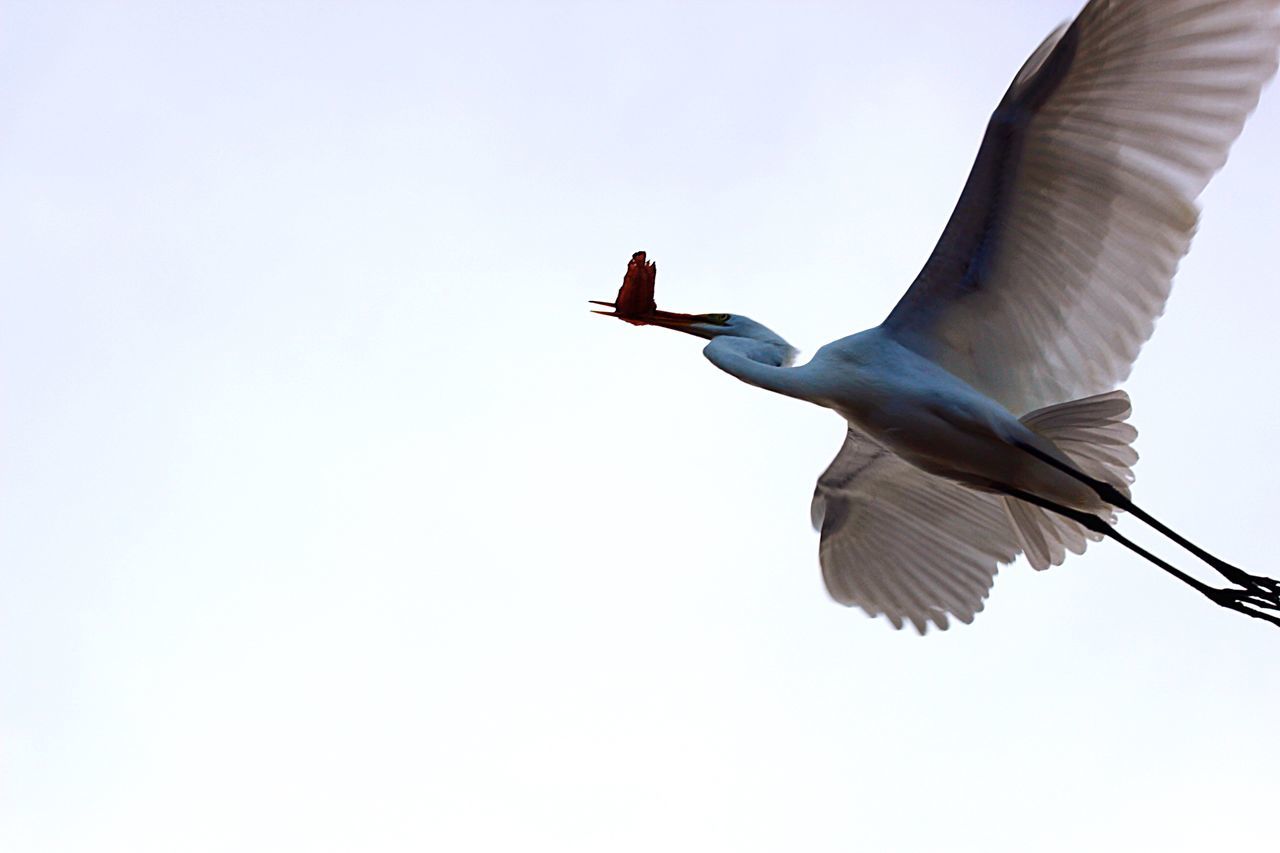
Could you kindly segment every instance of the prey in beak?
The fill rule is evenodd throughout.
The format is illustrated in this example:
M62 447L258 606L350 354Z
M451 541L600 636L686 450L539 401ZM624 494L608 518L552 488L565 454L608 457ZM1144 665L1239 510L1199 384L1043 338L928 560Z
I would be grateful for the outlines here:
M656 276L656 264L646 260L646 252L640 251L633 254L629 262L622 286L619 290L614 303L591 300L591 304L606 306L615 309L611 312L593 311L599 314L616 317L634 325L646 325L646 319L658 313L654 295Z
M656 263L648 261L644 250L634 253L629 262L623 283L614 302L590 300L591 304L612 308L613 311L592 311L598 314L615 317L630 324L639 326L651 325L698 334L693 327L698 326L722 326L728 321L728 314L685 314L659 310L655 302Z

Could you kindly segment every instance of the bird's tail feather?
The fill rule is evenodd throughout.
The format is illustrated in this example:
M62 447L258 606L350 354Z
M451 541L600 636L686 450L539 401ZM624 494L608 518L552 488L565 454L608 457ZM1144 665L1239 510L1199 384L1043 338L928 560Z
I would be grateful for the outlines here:
M1054 444L1084 475L1114 486L1127 496L1134 477L1131 469L1139 457L1131 445L1137 434L1136 429L1126 422L1132 410L1128 394L1118 390L1035 410L1022 418L1023 424ZM1005 498L1004 503L1020 545L1034 569L1043 570L1063 562L1067 552L1082 554L1089 540L1100 541L1101 536L1058 514L1014 498Z

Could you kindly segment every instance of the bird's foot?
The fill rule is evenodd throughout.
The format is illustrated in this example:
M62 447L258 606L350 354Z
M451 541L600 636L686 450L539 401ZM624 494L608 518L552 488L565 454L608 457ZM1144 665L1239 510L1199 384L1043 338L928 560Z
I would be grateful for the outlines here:
M1219 605L1237 612L1267 621L1280 627L1280 619L1266 611L1280 611L1280 590L1276 582L1269 578L1259 578L1246 574L1240 582L1244 589L1222 589L1208 588L1203 592L1206 596Z
M1220 573L1230 582L1243 588L1247 592L1280 602L1280 581L1264 576L1256 576L1229 565L1224 569L1220 569Z

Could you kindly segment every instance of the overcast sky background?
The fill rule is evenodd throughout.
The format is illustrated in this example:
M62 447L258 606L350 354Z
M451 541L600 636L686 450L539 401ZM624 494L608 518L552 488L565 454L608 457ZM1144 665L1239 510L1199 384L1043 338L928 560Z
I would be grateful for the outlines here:
M1005 569L977 623L921 638L831 603L822 587L807 509L814 480L840 446L843 424L831 413L741 385L703 362L696 340L591 317L584 300L613 297L631 252L650 251L666 308L750 314L806 349L880 321L926 258L960 190L989 113L1028 52L1077 6L1073 0L881 3L32 3L0 8L0 848L6 851L941 850L1219 849L1273 844L1280 733L1280 631L1215 607L1108 542L1044 575L1020 563ZM1128 383L1139 431L1138 502L1226 558L1275 576L1280 414L1275 254L1280 227L1280 92L1270 91L1206 197L1203 225L1161 324Z

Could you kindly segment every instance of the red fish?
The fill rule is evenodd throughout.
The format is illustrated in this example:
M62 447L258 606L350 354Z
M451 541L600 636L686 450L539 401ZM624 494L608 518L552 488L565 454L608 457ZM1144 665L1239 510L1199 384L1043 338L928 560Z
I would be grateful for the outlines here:
M643 325L658 312L654 295L656 276L656 264L646 260L646 252L640 251L634 253L628 265L624 280L615 301L611 303L592 300L591 303L613 308L613 312L597 311L597 313L616 317L634 325Z

